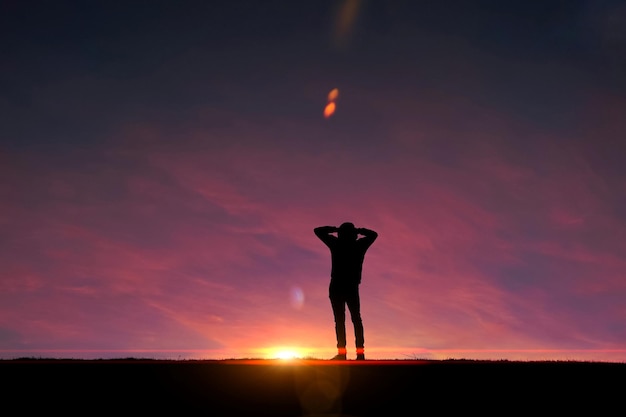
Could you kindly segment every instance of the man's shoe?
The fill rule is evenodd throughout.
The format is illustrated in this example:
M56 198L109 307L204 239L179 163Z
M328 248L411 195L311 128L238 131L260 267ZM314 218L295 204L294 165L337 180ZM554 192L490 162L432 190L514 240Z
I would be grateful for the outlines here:
M338 354L331 359L332 360L346 360L347 358L346 354Z
M356 360L365 360L365 355L363 354L357 354Z

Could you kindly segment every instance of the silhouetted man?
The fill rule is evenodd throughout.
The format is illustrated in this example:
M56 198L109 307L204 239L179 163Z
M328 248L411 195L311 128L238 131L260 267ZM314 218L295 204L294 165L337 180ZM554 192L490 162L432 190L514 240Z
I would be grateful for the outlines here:
M345 306L348 306L354 328L357 360L364 360L364 339L363 326L360 311L359 283L361 283L362 267L365 254L378 235L375 231L363 228L356 228L352 223L346 222L339 227L329 226L318 227L313 230L316 236L329 247L331 254L331 279L329 289L329 296L334 315L338 354L332 359L345 360L347 352L346 347ZM337 233L336 237L331 233Z

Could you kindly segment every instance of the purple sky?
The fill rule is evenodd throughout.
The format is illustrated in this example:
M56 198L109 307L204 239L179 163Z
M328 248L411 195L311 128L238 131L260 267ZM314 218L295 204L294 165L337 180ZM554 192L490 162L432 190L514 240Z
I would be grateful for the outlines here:
M626 8L613 1L450 1L430 2L408 1L242 1L213 2L150 2L150 6L84 2L4 2L0 3L0 211L0 356L209 358L273 357L283 350L324 358L335 354L334 326L328 295L330 260L328 249L313 235L313 227L349 221L380 233L365 259L361 298L368 358L449 358L626 360L626 84ZM328 92L339 88L336 114L323 118ZM348 320L349 354L353 353L352 327Z

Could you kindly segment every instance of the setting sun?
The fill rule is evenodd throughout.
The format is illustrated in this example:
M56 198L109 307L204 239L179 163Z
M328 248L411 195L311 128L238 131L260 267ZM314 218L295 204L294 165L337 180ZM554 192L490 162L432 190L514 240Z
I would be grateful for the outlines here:
M292 350L282 350L277 352L276 351L275 358L277 359L281 359L286 360L295 359L299 358L299 357L298 353Z
M296 347L286 346L280 346L278 347L274 347L266 348L262 349L261 356L267 359L280 359L285 360L298 359L302 359L310 356L310 352L306 349Z

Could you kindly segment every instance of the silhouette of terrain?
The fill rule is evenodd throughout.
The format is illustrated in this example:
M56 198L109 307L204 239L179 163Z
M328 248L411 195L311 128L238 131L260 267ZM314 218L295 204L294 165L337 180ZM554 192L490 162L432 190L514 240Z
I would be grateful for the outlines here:
M20 416L42 411L47 414L86 415L102 412L120 415L159 413L253 416L295 416L330 415L341 416L442 415L477 412L481 415L562 415L573 412L591 415L607 415L623 407L623 381L626 374L626 363L580 362L523 362L452 360L447 361L417 360L346 362L307 360L282 361L278 360L171 361L157 360L52 360L33 359L0 361L2 404L5 412L18 409Z

